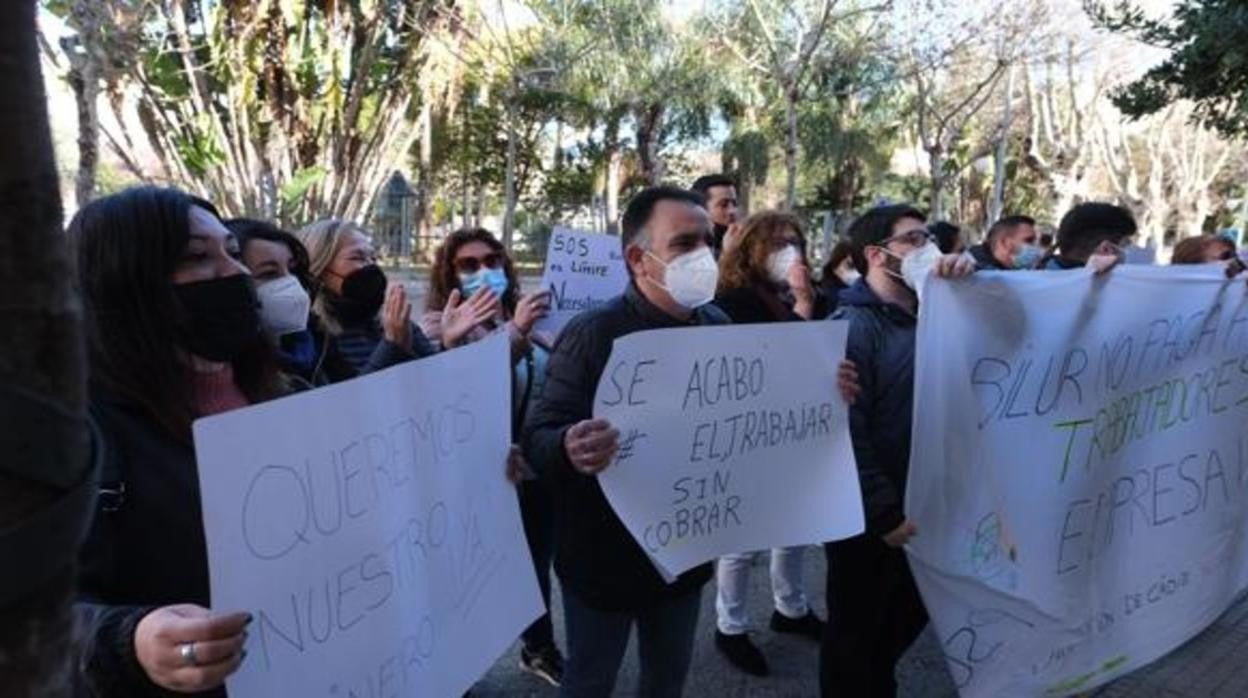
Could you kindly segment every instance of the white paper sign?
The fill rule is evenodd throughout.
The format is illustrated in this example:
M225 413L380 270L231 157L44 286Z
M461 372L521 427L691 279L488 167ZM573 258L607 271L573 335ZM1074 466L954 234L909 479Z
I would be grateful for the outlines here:
M963 282L929 281L919 323L913 445L906 511L921 533L908 546L914 573L941 640L952 676L964 696L1060 696L1084 692L1164 655L1208 626L1248 583L1245 529L1248 507L1248 298L1243 280L1226 281L1220 267L1121 267L1100 278L1088 271L983 273Z
M551 235L541 285L542 290L551 293L549 314L535 325L535 331L549 346L571 319L580 313L600 306L624 291L630 281L621 248L621 240L618 236L584 232L556 226Z
M724 554L822 542L852 536L864 530L860 489L848 430L847 409L837 391L837 367L844 354L847 326L844 322L791 323L668 329L636 333L617 339L594 398L594 416L609 420L622 434L616 461L599 475L602 488L617 515L660 570L670 577Z
M252 612L247 660L228 684L231 697L318 696L329 698L461 695L543 610L520 519L515 489L503 477L510 422L509 346L501 334L468 347L341 383L196 422L194 428L210 567L213 608Z

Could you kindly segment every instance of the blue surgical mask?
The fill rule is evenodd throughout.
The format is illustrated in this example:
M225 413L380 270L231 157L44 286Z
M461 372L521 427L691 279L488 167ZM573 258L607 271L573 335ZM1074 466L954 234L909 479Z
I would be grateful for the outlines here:
M1020 270L1027 270L1036 268L1046 252L1040 246L1028 244L1024 244L1012 255L1011 262L1014 268Z
M510 286L505 273L502 269L491 269L483 268L472 274L463 274L459 277L462 294L466 297L471 296L483 287L487 287L497 296L502 296Z

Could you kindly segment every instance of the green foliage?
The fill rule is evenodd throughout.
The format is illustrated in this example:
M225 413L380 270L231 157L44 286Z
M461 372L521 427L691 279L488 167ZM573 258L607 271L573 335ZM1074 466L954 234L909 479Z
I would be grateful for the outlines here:
M1117 90L1112 101L1123 113L1136 118L1156 113L1178 100L1192 100L1196 106L1193 118L1212 126L1228 138L1248 134L1248 5L1241 0L1188 0L1176 4L1171 17L1163 21L1149 19L1130 0L1118 0L1110 7L1096 0L1086 0L1087 11L1100 26L1129 35L1148 44L1168 49L1173 53L1163 62L1151 68L1143 77Z

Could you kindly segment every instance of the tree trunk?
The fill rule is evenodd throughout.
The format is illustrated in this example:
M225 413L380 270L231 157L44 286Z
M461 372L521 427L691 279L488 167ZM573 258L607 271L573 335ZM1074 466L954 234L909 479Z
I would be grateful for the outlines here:
M434 192L434 181L432 159L432 111L429 96L425 94L420 115L419 166L418 203L417 230L417 253L423 254L424 250L420 247L430 234L432 227L432 203Z
M607 233L619 235L619 204L621 157L619 139L619 119L612 119L607 124L604 139L604 147L607 167L604 191L606 227Z
M61 231L61 207L36 39L35 0L0 2L0 87L6 97L0 105L0 131L10 135L0 155L0 277L6 281L6 300L0 306L0 387L0 411L9 419L0 434L0 530L18 526L57 499L85 473L87 445L85 425L85 371L78 305L72 286L73 269ZM65 567L25 597L0 608L0 685L6 698L68 695L71 673L71 604L74 574L72 551L48 550L47 555L65 555ZM34 403L46 404L62 417L36 421L25 411ZM7 575L23 567L22 561L2 560Z
M663 104L650 104L636 111L634 117L636 121L636 138L638 154L641 164L643 178L650 187L659 184L662 175L661 168L658 162L657 143L664 110Z
M1009 125L1012 120L1012 99L1014 88L1015 68L1012 64L1007 75L1007 82L1002 120L1003 127L999 132L1000 138L997 144L994 162L994 177L991 201L987 213L987 218L989 226L1002 216L1004 206L1005 182L1007 165L1009 133Z
M939 221L945 219L945 198L948 180L944 172L945 159L940 147L929 150L931 210L929 214L930 221Z
M75 202L77 207L83 207L94 197L98 159L98 118L96 105L99 92L99 77L95 59L89 51L84 56L74 59L75 63L69 74L69 81L75 97L78 120L78 134L77 141L79 154L78 169L75 182Z
M557 171L561 170L563 165L563 149L565 125L561 118L556 117L554 142L553 161L553 169Z
M797 106L798 96L793 87L786 91L786 138L785 151L786 173L786 193L784 210L791 211L796 208L796 193L798 134Z
M505 116L507 131L506 165L505 178L505 207L502 228L502 244L509 253L512 249L513 241L514 216L516 201L516 141L517 135L512 110L508 109Z

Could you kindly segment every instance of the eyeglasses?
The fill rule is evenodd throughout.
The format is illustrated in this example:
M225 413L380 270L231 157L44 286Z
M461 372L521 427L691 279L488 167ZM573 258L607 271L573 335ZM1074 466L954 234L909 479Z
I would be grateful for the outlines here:
M932 239L931 233L925 228L916 228L909 231L894 235L882 241L878 246L885 247L889 244L895 242L903 242L915 247L919 247Z
M491 270L500 268L502 264L502 256L498 253L490 253L478 258L469 256L458 257L453 261L453 265L456 271L461 274L473 274L479 271L483 267Z

